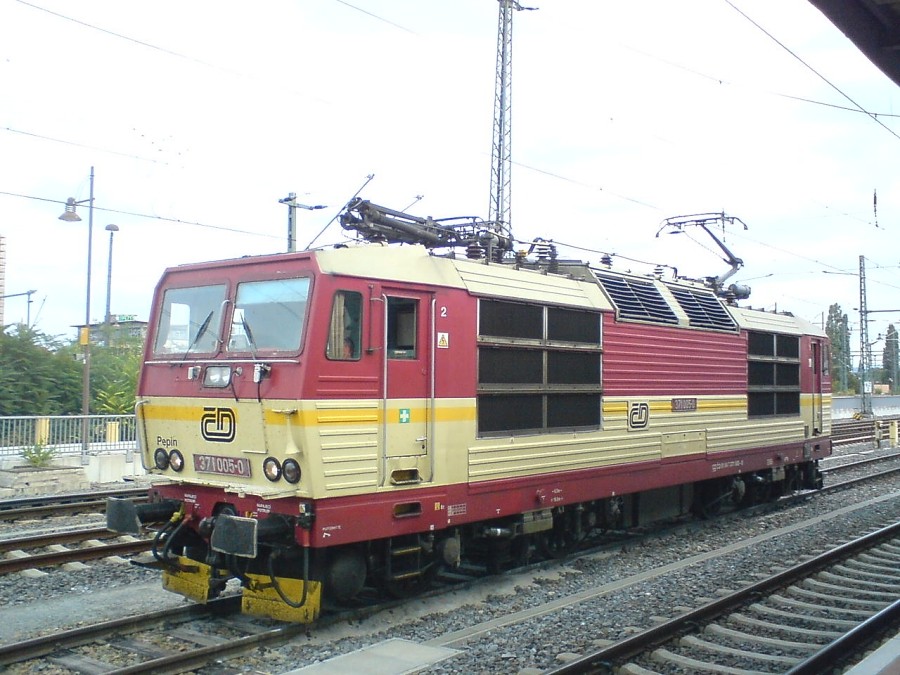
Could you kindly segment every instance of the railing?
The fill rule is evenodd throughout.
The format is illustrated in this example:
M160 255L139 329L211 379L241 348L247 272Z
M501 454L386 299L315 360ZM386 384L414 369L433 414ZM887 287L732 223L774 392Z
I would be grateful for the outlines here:
M89 415L86 426L82 415L37 417L31 416L0 417L0 458L20 456L25 452L37 447L52 449L56 455L85 455L113 451L124 451L129 454L137 449L135 415ZM881 433L876 436L875 420L835 420L832 434L836 444L873 441L880 437L887 439L889 422L899 420L900 416L888 415L881 417ZM85 443L84 432L87 428L87 438Z
M29 416L0 417L0 458L18 456L32 449L41 448L52 450L57 455L85 455L111 451L133 452L136 448L135 415L126 415L91 415L86 417L80 415L39 417Z

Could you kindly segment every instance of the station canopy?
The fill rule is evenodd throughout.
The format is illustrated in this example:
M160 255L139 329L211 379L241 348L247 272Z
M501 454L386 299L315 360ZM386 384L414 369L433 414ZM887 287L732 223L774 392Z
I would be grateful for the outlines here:
M900 86L900 0L809 0L816 7L838 28L884 73L894 82Z

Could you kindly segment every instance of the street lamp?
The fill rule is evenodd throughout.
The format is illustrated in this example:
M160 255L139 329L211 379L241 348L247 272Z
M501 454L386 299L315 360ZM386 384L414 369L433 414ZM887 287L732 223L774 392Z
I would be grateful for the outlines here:
M88 237L87 260L85 314L85 324L80 333L80 343L83 349L84 363L83 367L82 398L82 464L88 463L90 399L90 317L92 242L93 214L94 206L94 166L90 171L90 194L87 200L77 201L71 197L67 199L64 212L58 219L69 222L80 222L81 220L76 211L76 206L81 204L88 203Z
M105 328L106 346L109 347L111 340L111 288L112 270L113 248L113 241L114 233L120 230L116 224L108 224L104 229L109 232L109 247L108 258L107 281L106 303L105 312Z

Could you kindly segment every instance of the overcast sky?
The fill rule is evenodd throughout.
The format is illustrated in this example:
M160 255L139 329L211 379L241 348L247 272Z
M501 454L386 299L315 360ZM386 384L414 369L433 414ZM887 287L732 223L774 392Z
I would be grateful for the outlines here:
M82 223L58 221L66 197L88 200L90 167L95 167L91 319L103 320L106 292L108 224L115 223L111 312L147 319L153 286L166 266L285 250L287 209L277 201L295 191L300 203L328 205L323 211L298 211L300 248L317 235L372 173L362 197L399 210L423 196L409 211L419 216L488 216L498 5L495 0L269 0L263 3L83 0L0 0L0 233L6 239L6 294L35 290L30 319L44 333L72 337L85 312L87 204L78 207ZM859 255L867 257L868 308L898 310L873 315L870 338L900 323L900 172L900 91L806 0L544 0L537 11L518 11L514 18L512 227L519 240L541 236L588 250L563 253L599 262L602 252L616 254L615 266L645 271L635 260L671 265L684 275L702 277L725 272L721 254L703 233L656 236L665 217L721 210L748 225L718 233L745 265L734 280L753 286L750 306L787 310L819 324L835 301L851 316L853 349L858 350ZM7 298L5 322L25 321L26 299ZM345 234L333 223L316 244L342 242Z

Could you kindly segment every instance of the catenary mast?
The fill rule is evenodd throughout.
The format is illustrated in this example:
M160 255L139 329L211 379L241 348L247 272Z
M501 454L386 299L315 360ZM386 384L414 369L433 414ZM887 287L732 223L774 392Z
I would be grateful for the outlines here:
M511 194L511 70L513 14L517 11L535 9L530 7L525 7L515 0L499 0L498 38L493 128L491 184L489 212L489 220L493 229L497 232L509 232L511 228L510 204Z

